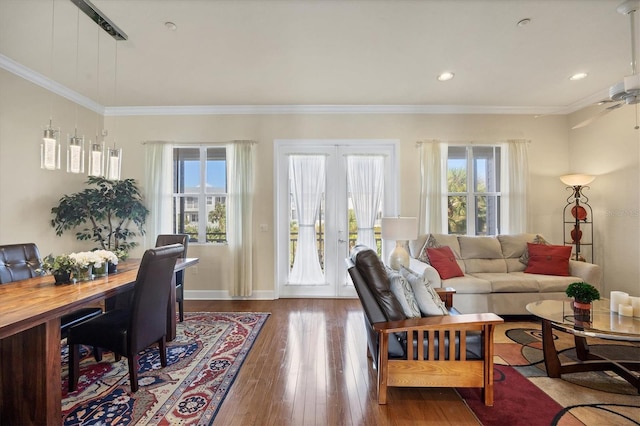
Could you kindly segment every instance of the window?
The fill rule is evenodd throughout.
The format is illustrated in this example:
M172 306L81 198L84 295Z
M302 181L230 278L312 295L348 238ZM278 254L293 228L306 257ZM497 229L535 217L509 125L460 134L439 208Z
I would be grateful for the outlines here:
M227 196L226 147L201 146L173 148L173 174L174 178L173 203L173 228L176 233L189 233L191 242L223 243L227 241L226 232L226 202Z
M500 186L501 150L500 146L449 146L447 164L447 206L448 234L477 235L496 235L500 233L500 214L501 190Z

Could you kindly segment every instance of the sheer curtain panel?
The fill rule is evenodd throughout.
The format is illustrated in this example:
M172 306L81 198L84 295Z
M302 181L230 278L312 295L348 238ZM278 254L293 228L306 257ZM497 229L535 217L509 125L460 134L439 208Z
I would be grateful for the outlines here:
M347 171L348 189L350 193L358 228L357 231L357 242L365 245L377 251L374 228L376 217L380 209L382 198L384 183L384 157L379 155L349 155L347 158Z
M443 214L443 208L446 204L446 195L444 192L444 186L446 183L446 157L448 145L438 140L420 142L421 174L420 210L419 215L419 234L430 233L446 233L447 228L445 224L445 218Z
M253 284L252 274L253 264L252 260L253 244L252 226L253 222L253 203L255 180L255 141L235 141L228 145L228 152L230 157L228 161L228 196L227 235L233 269L232 280L230 291L230 296L251 296Z
M315 225L322 197L325 190L325 155L290 155L289 160L289 165L291 189L298 221L298 237L293 266L290 272L288 282L292 284L321 284L325 282L323 270L320 264L319 255L316 243L316 232Z
M145 248L151 248L155 246L156 236L160 234L172 233L172 177L173 147L172 143L158 142L145 142L145 178L144 195L149 211L146 223L145 244Z
M508 140L505 145L507 153L507 164L508 172L501 175L507 177L507 181L503 183L503 188L506 188L506 200L503 204L509 210L502 216L509 221L505 224L503 233L515 234L527 232L528 228L528 190L529 182L528 159L528 140Z

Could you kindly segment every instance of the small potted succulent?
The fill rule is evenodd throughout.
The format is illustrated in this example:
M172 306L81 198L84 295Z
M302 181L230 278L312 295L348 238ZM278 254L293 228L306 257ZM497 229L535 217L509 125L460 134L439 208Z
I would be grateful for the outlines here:
M43 274L47 272L54 276L56 285L63 284L71 282L71 275L77 266L75 261L71 256L64 254L56 256L50 254L41 260L41 268L37 269L39 273Z

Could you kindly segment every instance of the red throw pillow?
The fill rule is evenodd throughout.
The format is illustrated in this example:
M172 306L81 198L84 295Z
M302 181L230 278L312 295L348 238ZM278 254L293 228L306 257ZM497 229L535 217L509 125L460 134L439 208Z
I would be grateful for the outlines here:
M565 276L569 276L569 259L571 255L572 247L568 246L547 245L527 243L529 254L529 258L528 265L524 272L526 273Z
M442 279L447 279L455 277L465 276L457 263L454 254L450 247L446 246L441 247L434 248L428 247L426 248L430 263L437 271Z

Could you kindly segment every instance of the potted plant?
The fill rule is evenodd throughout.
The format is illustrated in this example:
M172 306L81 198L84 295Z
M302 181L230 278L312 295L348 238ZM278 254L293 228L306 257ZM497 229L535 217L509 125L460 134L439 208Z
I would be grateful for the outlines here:
M97 243L99 249L115 252L128 251L139 244L129 239L145 233L143 227L149 212L142 202L142 196L133 179L115 180L92 176L88 178L87 183L90 187L78 193L63 196L59 201L58 205L52 208L51 212L55 217L50 221L59 237L65 230L76 229L76 239L81 240L91 240Z
M598 290L592 285L585 282L575 282L570 284L567 288L565 292L568 297L574 298L574 306L584 309L589 309L592 301L600 299L600 294Z
M54 276L56 285L67 283L71 283L71 275L77 267L76 262L71 256L64 254L56 256L50 254L41 260L41 268L37 269L39 273L43 273L48 272Z

